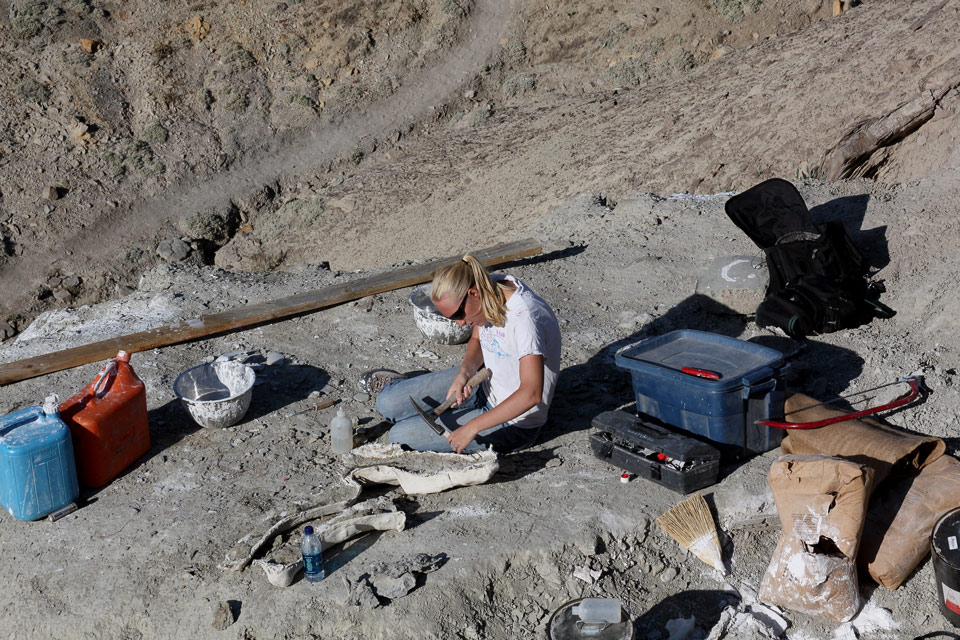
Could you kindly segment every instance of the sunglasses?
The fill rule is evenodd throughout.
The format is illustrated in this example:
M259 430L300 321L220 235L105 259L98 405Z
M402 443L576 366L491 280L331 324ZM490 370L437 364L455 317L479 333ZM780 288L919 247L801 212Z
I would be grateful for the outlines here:
M465 317L465 305L469 296L469 292L465 294L458 308L452 315L446 316L449 320L456 321L463 320Z

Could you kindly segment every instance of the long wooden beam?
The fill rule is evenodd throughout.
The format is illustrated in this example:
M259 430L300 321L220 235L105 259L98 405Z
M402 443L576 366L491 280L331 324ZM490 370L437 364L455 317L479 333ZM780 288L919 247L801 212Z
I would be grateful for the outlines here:
M275 300L234 309L152 329L0 365L0 386L62 370L114 357L120 349L132 353L207 337L300 315L371 295L423 283L429 280L433 271L440 267L461 260L461 255L417 265L411 265L383 273ZM494 246L471 254L487 267L540 254L541 244L533 238Z

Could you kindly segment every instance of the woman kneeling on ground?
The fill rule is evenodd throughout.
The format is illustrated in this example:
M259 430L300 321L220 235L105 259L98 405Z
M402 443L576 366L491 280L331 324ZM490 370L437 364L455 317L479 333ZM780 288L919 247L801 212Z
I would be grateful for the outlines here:
M389 441L421 451L449 451L473 453L490 446L499 453L521 450L534 444L547 417L560 366L561 336L556 316L547 303L516 278L505 275L490 275L475 258L466 255L461 261L439 269L434 275L430 297L439 312L459 325L473 328L461 366L412 377L385 370L370 371L361 382L373 391L382 384L376 403L378 413L395 423L389 433ZM427 412L449 398L455 397L452 408L436 419L450 430L445 437L437 435L415 411L410 402L411 396ZM492 376L475 389L466 384L484 365Z

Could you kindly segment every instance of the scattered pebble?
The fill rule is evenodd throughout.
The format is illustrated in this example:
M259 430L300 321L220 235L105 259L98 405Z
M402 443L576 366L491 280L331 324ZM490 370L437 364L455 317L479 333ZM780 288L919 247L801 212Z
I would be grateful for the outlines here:
M178 238L168 238L160 242L156 250L157 254L163 259L168 262L174 263L183 261L189 256L191 249L189 245Z
M229 603L225 601L219 602L214 611L214 616L212 624L213 628L220 630L224 630L231 626L235 621L234 614Z
M676 578L678 574L678 570L674 567L669 567L661 573L659 577L662 582L667 583L672 582Z
M57 288L53 293L55 299L59 302L64 303L68 303L73 300L74 296L71 292L66 289L62 288Z
M16 335L16 331L15 327L5 320L0 319L0 339L4 339Z
M285 356L280 353L272 351L268 351L265 357L266 359L266 365L271 366L279 364L283 364L285 361Z
M369 394L360 392L354 395L352 398L358 402L365 402L369 401L371 397Z
M425 358L431 360L437 360L441 357L434 352L429 350L419 349L412 354L416 357Z
M598 570L592 570L585 566L580 566L575 569L573 573L574 577L588 584L593 584L602 576L602 572Z
M93 54L101 48L102 44L98 41L91 39L83 38L79 38L79 44L81 48L85 53L89 54Z

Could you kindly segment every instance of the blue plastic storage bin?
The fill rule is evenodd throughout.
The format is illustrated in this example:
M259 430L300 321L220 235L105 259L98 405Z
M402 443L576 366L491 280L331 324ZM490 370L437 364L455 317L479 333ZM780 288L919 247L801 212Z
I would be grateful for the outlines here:
M69 430L56 412L47 415L41 407L31 407L0 417L0 505L15 518L22 520L32 520L43 517L77 500L79 491L72 442Z
M785 376L789 366L781 352L764 346L713 333L691 330L679 330L645 340L617 354L615 364L630 371L639 412L718 443L741 446L749 452L763 452L778 446L783 436L783 431L755 425L755 420L783 417ZM716 375L716 379L683 372L683 369L700 370L706 376Z

